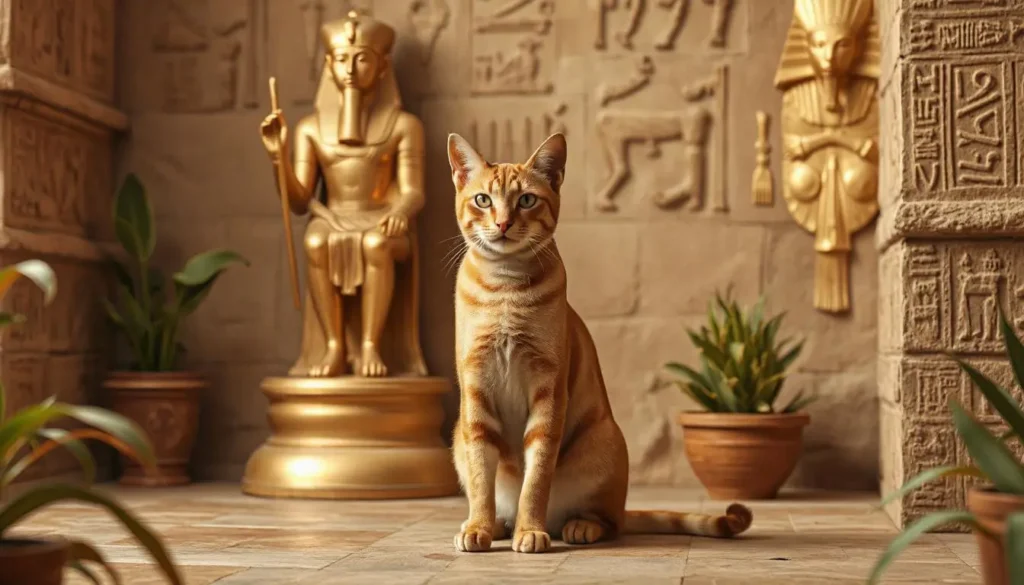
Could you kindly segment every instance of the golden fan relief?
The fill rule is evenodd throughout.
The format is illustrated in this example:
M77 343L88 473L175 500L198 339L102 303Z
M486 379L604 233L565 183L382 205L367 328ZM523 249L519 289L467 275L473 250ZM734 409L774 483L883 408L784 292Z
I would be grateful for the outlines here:
M878 157L878 88L880 45L872 0L797 0L791 25L775 79L775 86L783 92L781 126L783 137L783 195L790 213L799 225L814 234L815 266L814 306L820 310L837 314L850 308L849 266L852 234L870 224L877 213Z

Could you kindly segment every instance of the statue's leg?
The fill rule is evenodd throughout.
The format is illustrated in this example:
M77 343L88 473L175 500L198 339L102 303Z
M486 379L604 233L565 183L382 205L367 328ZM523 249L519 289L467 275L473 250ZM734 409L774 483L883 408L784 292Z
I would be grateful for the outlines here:
M395 262L408 254L408 237L388 238L375 229L363 235L363 251L366 269L362 300L362 354L361 375L366 376L387 376L387 368L380 355L379 344L390 306L394 290L395 270Z
M319 324L323 329L326 346L326 350L320 362L316 363L314 357L308 375L314 377L325 377L341 375L345 362L341 305L338 298L338 293L330 280L329 265L328 236L331 230L323 220L314 220L307 230L304 242L308 260L308 284L313 308Z

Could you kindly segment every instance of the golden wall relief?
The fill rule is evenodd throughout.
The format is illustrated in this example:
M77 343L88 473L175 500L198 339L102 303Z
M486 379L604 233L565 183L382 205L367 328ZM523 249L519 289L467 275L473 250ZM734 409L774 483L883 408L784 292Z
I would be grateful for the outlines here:
M849 310L849 268L852 234L868 225L878 212L877 194L878 176L878 106L879 46L878 31L872 0L796 0L794 16L774 83L783 93L781 128L783 136L783 195L790 213L797 223L815 236L814 249L816 253L814 306L822 311L838 313Z

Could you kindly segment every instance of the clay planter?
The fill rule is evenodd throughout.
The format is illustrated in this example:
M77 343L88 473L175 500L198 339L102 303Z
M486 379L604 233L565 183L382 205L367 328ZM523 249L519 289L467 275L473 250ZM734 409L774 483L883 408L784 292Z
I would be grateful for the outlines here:
M0 541L0 585L62 585L64 568L68 556L69 543L61 540L43 540L11 539Z
M971 488L967 494L967 509L975 515L979 523L991 532L993 537L978 530L974 530L979 549L984 583L988 585L1010 585L1003 545L1004 539L1006 518L1014 513L1024 511L1024 496L997 493L990 488Z
M750 500L775 498L779 489L792 472L801 453L803 428L810 421L807 413L781 414L728 414L697 412L680 413L679 421L684 431L684 444L687 457L695 473L713 500Z
M153 445L157 462L158 474L148 474L133 460L121 457L123 472L120 482L125 485L156 487L190 484L188 466L198 427L199 393L207 384L199 374L184 372L115 372L105 380L104 386L111 395L113 410L135 421L147 434Z

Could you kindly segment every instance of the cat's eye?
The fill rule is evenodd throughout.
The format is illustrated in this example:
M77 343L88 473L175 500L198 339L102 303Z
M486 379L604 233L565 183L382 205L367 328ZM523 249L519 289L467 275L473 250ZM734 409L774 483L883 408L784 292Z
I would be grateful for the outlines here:
M477 194L474 199L476 205L481 208L486 208L490 207L492 203L491 199L488 195L484 194Z
M519 197L518 203L519 207L523 209L527 209L531 208L536 204L538 199L536 195L531 193L525 193Z

